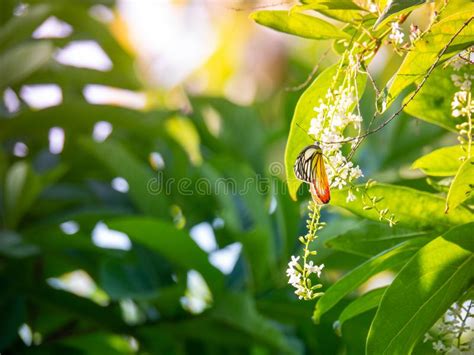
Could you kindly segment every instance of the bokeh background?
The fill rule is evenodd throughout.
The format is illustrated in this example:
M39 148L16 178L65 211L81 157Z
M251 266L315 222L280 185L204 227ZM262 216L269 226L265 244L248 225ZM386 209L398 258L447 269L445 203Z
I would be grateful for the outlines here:
M259 8L289 9L294 1L116 0L2 0L0 4L0 87L3 97L0 109L0 182L2 199L0 241L0 349L1 353L168 354L253 354L302 353L315 354L362 353L364 344L360 340L373 315L369 312L346 323L342 338L333 330L335 316L350 300L345 300L317 325L310 322L314 303L297 300L284 274L289 257L299 251L298 236L305 233L307 191L302 190L299 202L292 201L286 192L283 168L284 149L295 104L312 77L338 59L329 42L305 40L259 27L247 16ZM447 141L441 129L402 116L389 127L366 142L354 157L369 177L428 190L425 179L407 168L414 158ZM331 206L324 210L323 220L331 221L316 244L318 264L326 264L321 283L326 287L365 258L325 248L324 239L338 235L361 221ZM381 89L402 59L385 45L369 67ZM374 91L369 85L361 104L364 117L373 117ZM358 293L391 282L388 271L365 283ZM422 26L429 20L423 10L414 15ZM230 182L236 188L225 192L220 187Z

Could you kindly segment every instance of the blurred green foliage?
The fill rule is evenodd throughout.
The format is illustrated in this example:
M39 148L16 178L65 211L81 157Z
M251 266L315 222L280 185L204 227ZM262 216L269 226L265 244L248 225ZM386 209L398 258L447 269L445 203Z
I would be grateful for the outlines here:
M275 165L290 130L292 114L308 121L316 99L326 92L331 66L304 92L277 92L250 106L240 106L223 98L188 96L191 111L152 106L148 111L109 105L92 105L82 95L85 84L98 84L132 90L143 89L131 54L121 46L109 27L90 15L91 5L115 6L112 0L93 1L27 0L22 13L14 15L20 4L15 0L3 0L0 5L0 89L19 94L23 85L44 83L60 85L64 97L60 105L39 110L32 109L20 98L20 108L12 113L3 102L0 111L0 189L1 193L0 266L0 353L5 354L130 354L356 354L406 353L423 347L419 339L439 316L473 284L472 232L472 200L463 195L471 184L472 166L456 166L457 148L432 152L450 162L449 169L424 156L413 165L434 177L455 176L460 182L454 194L453 213L444 214L445 201L436 188L442 180L432 183L423 176L403 174L428 146L430 150L455 141L446 129L455 129L445 116L450 102L431 103L434 96L444 95L436 86L437 80L425 87L392 124L366 141L355 156L367 175L387 182L369 187L397 217L400 224L390 229L373 210L365 210L361 203L346 204L344 191L334 190L332 204L322 216L329 223L315 243L319 261L327 266L322 281L326 293L317 303L313 322L310 317L316 304L299 302L286 282L285 269L290 256L299 252L298 236L305 233L306 208L291 199L287 189L295 195L299 185L284 181L283 164ZM353 35L350 23L342 29L298 11L316 10L329 17L347 21L347 14L367 14L350 1L306 1L293 13L264 11L251 16L259 23L302 37L346 39ZM88 39L98 42L112 61L112 70L101 71L64 65L54 60L54 52L72 41ZM219 250L239 242L242 248L234 267L226 274L214 265L211 253L200 248L190 235L192 227L205 222L212 229ZM57 39L32 39L32 32L52 15L70 24L74 30L70 37ZM99 227L126 234L132 248L99 247L93 237ZM386 269L397 275L392 285L364 293L363 285L373 276ZM290 55L288 81L303 82L311 68L300 58ZM64 146L60 155L48 151L48 134L53 126L64 129ZM288 146L293 158L309 140L292 125ZM369 84L363 95L361 82L361 105L364 116L372 116L376 94ZM420 78L412 77L402 85L400 72L388 93L400 104L399 92ZM106 120L114 130L104 142L93 137L94 126ZM413 1L405 7L395 0L380 21L400 14L421 2ZM452 55L474 43L471 35L453 44ZM125 194L110 186L116 176L125 179L129 187ZM12 154L18 141L27 145L27 157ZM445 19L451 27L466 20L451 7L454 18ZM222 181L232 181L233 191L222 193ZM393 337L391 323L407 327ZM367 29L373 25L377 18L368 14ZM406 313L398 308L400 301L407 305ZM416 63L429 67L431 58ZM419 307L424 314L411 317ZM432 77L444 75L437 68ZM435 30L444 32L441 21ZM450 39L442 37L441 48ZM393 105L383 115L394 113ZM382 93L380 100L393 98ZM423 46L420 55L429 56ZM82 283L82 290L72 287Z

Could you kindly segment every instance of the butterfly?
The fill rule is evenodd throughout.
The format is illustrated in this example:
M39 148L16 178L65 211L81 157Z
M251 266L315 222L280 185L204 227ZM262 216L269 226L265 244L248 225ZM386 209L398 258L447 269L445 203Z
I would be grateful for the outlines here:
M310 145L303 149L298 156L294 165L294 173L298 179L307 183L310 185L310 191L314 202L318 204L327 204L330 200L330 191L324 163L322 150L318 143Z

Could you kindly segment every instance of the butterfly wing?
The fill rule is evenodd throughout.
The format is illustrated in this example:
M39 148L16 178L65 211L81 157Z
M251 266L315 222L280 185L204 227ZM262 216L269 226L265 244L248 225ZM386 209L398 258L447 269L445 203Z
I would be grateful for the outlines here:
M295 174L298 179L310 184L310 191L314 201L318 204L325 204L329 202L330 198L330 191L323 159L322 151L320 147L316 145L310 145L303 150L298 156L294 166L294 170Z
M315 157L312 181L310 185L310 190L314 201L319 204L327 204L330 200L330 190L329 186L323 158L322 153Z
M296 177L300 180L307 183L312 183L312 178L314 166L314 161L316 156L321 153L321 149L314 145L310 145L301 151L296 160L294 167L294 172Z

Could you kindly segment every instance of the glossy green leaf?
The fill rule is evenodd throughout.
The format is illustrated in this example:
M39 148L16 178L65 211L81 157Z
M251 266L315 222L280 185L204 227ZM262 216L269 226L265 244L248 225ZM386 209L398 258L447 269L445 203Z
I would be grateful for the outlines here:
M353 228L326 241L325 245L330 248L366 257L371 257L383 251L391 248L404 241L419 237L430 237L432 233L421 231L412 230L398 226L391 227L386 223L367 221L363 221Z
M50 42L34 42L15 47L0 55L0 89L18 83L47 63L53 54L54 48Z
M365 262L354 269L350 271L324 292L323 296L317 302L313 315L313 320L319 323L321 316L330 310L340 301L372 276L384 270L393 268L403 263L413 255L423 245L428 241L424 238L417 238L402 243L375 256Z
M453 226L470 222L474 220L474 214L466 208L462 206L456 208L455 213L447 214L444 213L445 205L445 200L440 196L402 186L382 184L378 183L367 190L368 194L372 197L383 198L377 205L380 210L388 208L389 213L393 213L400 226L417 229L428 229L445 230ZM373 209L364 209L364 204L362 200L361 192L356 192L357 200L349 203L346 202L347 190L332 190L331 204L342 207L354 213L359 216L373 220L379 221L379 213ZM364 186L360 186L361 191L364 191ZM365 195L366 203L368 199Z
M127 234L133 242L137 242L162 256L173 264L186 270L195 269L205 277L207 282L212 290L217 292L223 285L223 275L209 263L207 255L191 238L186 232L176 229L173 225L159 220L142 217L131 217L112 220L108 224L112 229L121 231Z
M459 90L452 82L451 75L455 73L450 66L446 68L442 67L436 68L428 78L423 86L413 99L408 102L413 93L408 94L403 103L409 102L404 109L405 112L417 118L455 132L456 130L455 126L462 122L461 118L453 118L451 104L455 92Z
M387 287L377 288L378 289L371 290L364 294L360 296L348 305L339 316L337 327L341 329L345 322L361 314L378 307L378 306L383 295Z
M318 105L320 100L324 98L328 90L342 83L343 75L337 75L340 64L338 63L323 71L304 92L299 99L295 109L287 142L285 153L285 167L286 175L290 196L296 200L296 194L301 183L294 174L293 167L297 157L302 150L308 145L314 143L308 135L307 130L309 129L311 120L314 116L314 107ZM365 76L359 75L357 79L358 89L357 91L361 96L364 91L366 79Z
M287 33L301 37L312 39L332 39L336 38L341 39L350 39L350 36L335 26L319 18L303 14L297 12L293 13L286 11L261 10L251 14L251 18L258 23L281 32Z
M423 156L415 161L412 166L412 169L421 169L426 175L433 176L455 176L462 163L461 158L467 154L459 144L455 146L445 147L437 149L428 154Z
M377 312L370 329L367 344L367 354L409 354L423 335L442 315L472 283L474 279L474 262L472 236L474 224L470 223L453 229L421 248L403 269L399 273L384 294Z
M473 192L474 188L474 156L469 159L464 161L458 171L452 183L447 196L446 207L446 212L448 213L454 209L471 196ZM452 212L456 214L456 211Z
M443 58L451 56L472 45L474 41L474 21L472 21L472 10L468 11L469 5L464 12L453 15L433 25L430 30L424 33L414 44L412 49L406 56L403 62L397 72L392 78L389 85L387 94L382 105L383 110L387 109L405 88L411 84L420 80L425 76L429 69L437 60L441 51L445 48L459 30L463 29L451 43Z
M392 20L396 17L406 13L412 10L416 7L426 2L426 0L392 0L385 8L382 13L377 20L374 26L375 29L385 24Z

